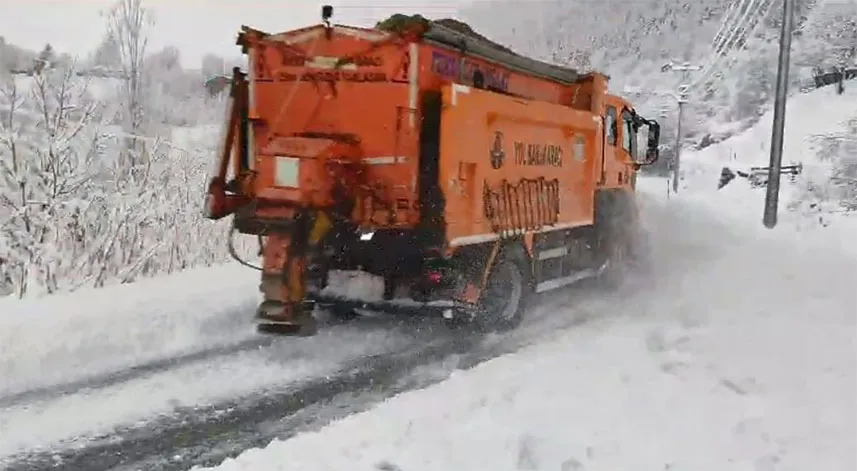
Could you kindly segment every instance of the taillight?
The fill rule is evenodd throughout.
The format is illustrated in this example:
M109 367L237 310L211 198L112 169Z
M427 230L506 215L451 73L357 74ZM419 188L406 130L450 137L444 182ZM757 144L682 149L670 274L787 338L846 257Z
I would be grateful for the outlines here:
M441 272L439 271L429 271L426 275L427 280L432 283L437 284L438 284L443 280L443 276Z

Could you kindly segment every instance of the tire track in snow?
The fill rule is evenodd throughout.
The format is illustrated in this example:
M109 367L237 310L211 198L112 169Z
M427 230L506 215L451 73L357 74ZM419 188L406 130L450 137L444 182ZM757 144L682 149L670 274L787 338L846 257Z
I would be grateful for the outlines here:
M88 390L101 389L127 382L154 373L162 372L195 362L214 359L256 349L270 346L276 339L269 337L247 339L231 345L222 345L212 348L193 351L177 356L152 361L129 367L123 370L101 374L78 380L36 388L5 396L0 398L0 409L11 407L23 404L54 399L59 397L81 393Z
M241 436L254 447L272 438L258 433L256 429L259 423L291 417L303 409L328 403L344 393L384 389L417 366L435 361L449 355L469 351L478 339L471 336L453 335L434 341L389 353L351 360L343 366L337 374L303 381L277 393L259 394L224 402L212 407L181 409L174 415L148 423L142 428L122 428L79 449L40 453L20 457L11 463L11 469L30 470L105 470L125 466L140 469L140 461L180 456L179 460L170 460L168 468L158 465L141 467L146 469L183 469L198 463L199 451ZM192 452L182 455L184 449ZM216 460L226 456L210 458Z
M229 344L219 344L212 347L195 350L176 356L161 358L125 368L121 370L107 372L53 385L38 387L0 397L0 409L43 401L47 401L61 397L114 386L157 373L164 372L194 363L217 360L219 358L227 358L237 354L270 347L277 343L287 342L290 338L259 334L260 335ZM339 322L331 321L322 324L322 328L335 327ZM360 327L369 328L368 323Z
M285 439L305 429L318 428L328 421L362 410L383 399L405 390L428 385L443 380L456 369L468 368L499 355L510 353L564 330L599 317L614 318L617 313L610 312L613 297L634 299L639 290L648 290L646 284L608 295L599 289L592 290L592 283L545 295L518 330L502 336L468 336L466 332L440 334L434 329L416 326L412 343L395 351L346 361L336 374L325 377L317 377L291 385L281 391L238 397L209 406L185 408L170 416L152 420L140 427L125 427L76 449L39 452L25 456L18 455L10 468L18 470L186 469L196 464L215 464L248 448L263 446L275 438ZM677 254L673 245L669 252L673 272L679 272L711 254L700 254L694 246L684 247ZM658 225L657 230L673 242L684 237ZM360 329L361 320L346 329ZM384 327L391 332L397 328L388 324ZM632 316L630 310L617 314Z
M364 410L376 403L403 391L427 386L445 379L456 370L467 369L501 355L511 353L555 333L593 320L592 311L574 313L574 308L601 302L603 293L594 282L590 282L541 296L520 329L504 335L475 335L465 329L456 332L427 320L412 326L415 339L410 346L391 352L350 360L334 375L315 378L295 384L280 392L247 396L205 407L183 408L173 415L146 423L143 427L121 427L109 436L101 437L81 448L19 456L11 465L13 469L25 471L56 470L184 470L196 465L213 465L248 448L264 446L275 438L286 439L303 430L317 428L332 420ZM360 328L361 320L347 328ZM557 311L565 311L565 315L555 315ZM365 319L370 325L374 319Z

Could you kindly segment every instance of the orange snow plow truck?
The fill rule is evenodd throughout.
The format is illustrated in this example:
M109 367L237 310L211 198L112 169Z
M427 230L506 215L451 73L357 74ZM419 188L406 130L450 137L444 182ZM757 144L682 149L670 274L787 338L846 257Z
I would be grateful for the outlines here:
M315 307L343 317L364 311L437 316L494 331L516 327L531 296L590 277L606 277L638 250L639 229L634 191L637 171L658 158L659 124L641 117L626 100L606 93L608 77L528 59L485 39L455 20L429 21L415 15L369 29L331 24L332 7L324 6L319 25L272 35L243 26L237 42L248 57L248 70L233 69L230 93L230 113L217 170L207 186L205 217L216 220L232 214L234 231L260 236L262 301L255 315L261 331L290 335L312 335L316 330ZM384 288L375 301L345 297L327 284L331 270L364 271L383 279ZM640 127L647 127L645 150L637 150Z

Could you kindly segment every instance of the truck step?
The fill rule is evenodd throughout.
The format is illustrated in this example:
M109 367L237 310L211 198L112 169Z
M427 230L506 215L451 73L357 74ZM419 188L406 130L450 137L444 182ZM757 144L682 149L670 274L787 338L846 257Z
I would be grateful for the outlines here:
M543 281L537 284L535 290L537 293L541 293L571 285L583 280L598 277L607 267L606 263L601 266L602 267L582 270L563 277L555 278Z

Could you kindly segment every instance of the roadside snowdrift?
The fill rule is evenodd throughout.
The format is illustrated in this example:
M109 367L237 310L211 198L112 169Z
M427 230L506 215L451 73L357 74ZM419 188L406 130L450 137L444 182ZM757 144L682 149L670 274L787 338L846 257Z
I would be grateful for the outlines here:
M783 165L803 163L803 173L792 182L788 176L782 176L779 214L781 225L803 233L826 232L842 230L849 234L857 232L857 214L847 214L813 200L807 188L828 188L832 161L820 141L824 138L844 133L849 120L857 120L857 87L851 86L841 95L837 95L834 87L823 88L807 94L798 94L790 97L787 106L783 160ZM773 111L769 111L750 129L725 141L696 152L687 152L682 159L683 179L678 197L691 199L712 210L712 214L733 224L748 222L756 229L761 227L765 193L765 187L752 188L748 181L739 177L718 192L717 185L722 167L745 170L753 166L767 167L769 161ZM839 249L857 253L853 243L843 237L838 241L832 241ZM666 194L665 183L659 193Z

